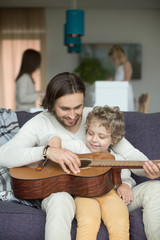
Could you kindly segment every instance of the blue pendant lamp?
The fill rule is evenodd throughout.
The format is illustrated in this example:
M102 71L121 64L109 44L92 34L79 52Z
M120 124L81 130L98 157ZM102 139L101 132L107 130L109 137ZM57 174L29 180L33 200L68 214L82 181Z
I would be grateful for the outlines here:
M67 10L66 13L66 23L64 29L64 44L68 46L68 53L80 53L81 51L81 36L85 35L84 34L84 10L76 9L76 0L72 0L74 1L74 9Z
M84 34L84 10L76 9L70 9L72 10L67 10L66 13L66 35L71 36L83 36Z
M81 37L79 36L71 37L73 36L68 36L66 33L66 23L64 26L64 45L72 47L81 45Z

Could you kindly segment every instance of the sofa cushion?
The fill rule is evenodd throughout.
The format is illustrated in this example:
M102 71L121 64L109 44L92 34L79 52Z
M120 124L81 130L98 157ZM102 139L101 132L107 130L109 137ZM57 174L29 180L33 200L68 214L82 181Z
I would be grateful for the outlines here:
M35 208L23 205L23 204L1 201L0 202L0 239L3 240L34 240L44 240L44 234L45 222L46 216L44 212Z
M147 114L136 112L124 112L125 122L125 127L126 133L125 135L126 139L132 143L132 145L144 153L149 159L153 160L160 159L160 149L159 145L160 141L160 112L156 113Z
M17 116L20 129L28 120L29 120L33 117L40 113L41 112L29 113L31 112L22 111L18 111L16 112Z
M45 225L46 217L46 213L41 210L31 207L16 203L0 201L0 239L3 240L40 240L44 240ZM130 240L146 240L142 220L142 211L140 208L130 213ZM100 228L97 238L97 240L109 240L108 236L108 232L105 226L102 221ZM77 221L74 219L72 223L71 235L71 239L74 240L76 239L76 233Z
M151 160L155 160L160 159L160 149L159 145L160 141L160 112L155 113L147 114L136 112L124 112L125 122L125 129L126 133L125 136L128 141L136 148L138 149L142 152ZM135 180L137 185L145 181L148 181L149 179L145 177L141 177L136 175L132 173L132 176ZM160 180L160 177L156 179Z
M143 214L142 208L139 208L131 212L129 216L130 222L130 240L147 240L146 236L145 236L143 220L142 219L142 212Z

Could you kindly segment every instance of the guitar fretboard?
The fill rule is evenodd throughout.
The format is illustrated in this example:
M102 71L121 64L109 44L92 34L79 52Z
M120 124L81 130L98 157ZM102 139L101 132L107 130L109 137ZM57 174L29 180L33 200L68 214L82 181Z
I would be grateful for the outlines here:
M122 161L106 159L97 159L95 160L96 159L83 158L79 159L81 160L83 164L83 160L84 161L88 162L88 166L91 167L112 167L129 168L142 168L144 164L147 161L136 160L138 161ZM153 160L152 162L156 164L160 163L160 160Z

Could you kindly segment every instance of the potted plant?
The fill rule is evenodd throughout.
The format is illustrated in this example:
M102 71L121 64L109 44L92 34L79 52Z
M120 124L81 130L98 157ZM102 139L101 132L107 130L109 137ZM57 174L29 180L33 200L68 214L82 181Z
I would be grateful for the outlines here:
M85 57L80 60L80 64L79 65L74 71L74 72L79 74L82 79L86 82L90 84L92 84L96 81L98 80L102 80L106 79L108 74L109 74L108 70L104 68L101 64L100 60L96 58Z

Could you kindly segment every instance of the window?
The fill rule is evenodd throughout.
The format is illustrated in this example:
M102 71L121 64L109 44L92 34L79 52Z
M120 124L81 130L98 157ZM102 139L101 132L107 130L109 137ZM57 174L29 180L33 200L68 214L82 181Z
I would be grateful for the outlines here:
M36 78L36 90L40 90L42 85L45 86L45 83L42 84L42 78L45 82L46 77L45 70L45 36L44 9L0 9L1 20L0 31L0 49L1 53L0 66L0 79L1 77L0 86L0 107L9 108L16 110L15 101L15 80L19 70L21 62L22 55L25 49L31 48L41 52L42 57L41 72L40 76Z

